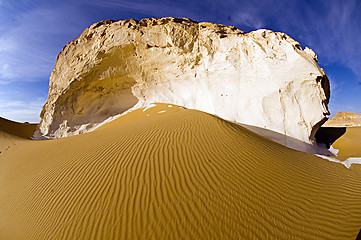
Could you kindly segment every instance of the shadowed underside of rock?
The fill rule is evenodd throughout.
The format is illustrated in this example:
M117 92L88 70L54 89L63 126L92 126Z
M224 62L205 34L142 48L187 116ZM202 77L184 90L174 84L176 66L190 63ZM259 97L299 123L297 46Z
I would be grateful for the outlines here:
M312 145L316 131L329 115L327 108L330 93L327 76L317 64L317 55L309 48L302 49L298 43L285 34L266 30L262 30L246 33L234 27L204 22L198 23L189 19L168 17L159 19L152 18L139 21L131 19L119 21L106 20L92 25L77 38L67 44L57 58L56 64L50 78L49 95L42 111L38 134L50 137L62 137L89 131L108 119L126 111L142 107L154 102L171 103L200 110L217 115L227 120L259 127L280 133ZM309 150L296 147L301 150Z

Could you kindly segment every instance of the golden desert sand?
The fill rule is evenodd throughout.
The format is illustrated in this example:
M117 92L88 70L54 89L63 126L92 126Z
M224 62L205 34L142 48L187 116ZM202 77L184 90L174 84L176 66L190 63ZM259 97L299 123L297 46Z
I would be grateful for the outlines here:
M5 134L8 135L12 135L24 138L30 139L33 135L36 129L37 125L38 124L20 123L16 122L5 119L0 117L0 133L2 134L2 138Z
M350 157L361 157L361 127L347 127L346 129L346 133L343 135L337 140L334 142L333 147L339 150L338 154L338 158L342 159L346 159Z
M0 239L257 239L355 239L361 227L361 165L353 165L348 169L340 163L331 162L314 155L293 150L260 136L240 126L200 111L185 109L176 105L158 104L151 108L133 111L89 133L53 140L27 140L27 127L18 132L16 137L11 129L4 132L6 121L1 118L0 191ZM354 128L336 143L341 153L347 150L348 139L360 137L360 128Z

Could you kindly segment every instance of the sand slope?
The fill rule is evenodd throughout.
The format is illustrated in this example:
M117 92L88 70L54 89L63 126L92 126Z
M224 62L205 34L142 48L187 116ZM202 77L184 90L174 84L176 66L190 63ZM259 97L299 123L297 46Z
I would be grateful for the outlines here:
M333 163L310 154L294 151L255 134L244 128L199 111L160 104L145 111L141 109L126 115L90 133L61 139L42 141L18 141L16 146L0 154L0 239L211 239L271 239L355 239L361 227L361 166L353 164L349 170L339 163Z
M30 139L33 135L34 131L35 132L37 124L24 123L20 123L5 119L0 117L0 132L3 132L20 137Z
M21 123L16 122L2 118L0 116L0 154L3 153L13 146L18 142L24 141L25 139L29 139L31 138L36 129L37 124ZM1 159L1 154L0 157Z
M361 157L361 127L347 127L346 129L346 133L343 135L337 140L335 142L333 145L334 148L339 149L338 156L341 157Z

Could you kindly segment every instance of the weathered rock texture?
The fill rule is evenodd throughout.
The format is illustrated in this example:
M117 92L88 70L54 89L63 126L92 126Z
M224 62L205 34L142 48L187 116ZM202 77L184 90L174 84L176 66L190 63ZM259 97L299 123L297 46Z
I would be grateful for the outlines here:
M361 113L359 114L358 114L351 112L338 112L333 118L327 121L324 125L326 127L348 127L361 126Z
M268 129L289 136L283 140L284 145L289 145L287 139L292 139L313 145L315 131L327 118L329 114L327 107L330 94L328 80L325 73L317 64L317 56L310 48L302 49L299 43L283 33L262 30L246 33L236 28L207 22L197 23L190 19L169 18L137 20L132 19L119 21L106 20L92 25L77 38L66 45L58 56L55 67L50 78L49 95L41 114L40 133L49 137L61 137L89 131L110 117L117 115L131 108L139 108L154 102L171 103L208 112L228 120Z

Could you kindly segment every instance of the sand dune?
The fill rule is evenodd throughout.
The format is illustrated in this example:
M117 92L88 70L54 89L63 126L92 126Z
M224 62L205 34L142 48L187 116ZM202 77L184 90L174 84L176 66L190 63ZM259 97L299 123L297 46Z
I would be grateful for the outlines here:
M16 136L29 139L31 138L36 129L37 124L24 123L20 123L5 119L0 117L0 132L5 133Z
M0 117L0 153L2 153L6 151L11 147L15 145L19 141L23 141L26 139L30 139L35 131L36 129L37 124L21 123L16 122L5 119ZM1 159L1 154L0 157Z
M258 135L244 128L202 112L163 104L145 110L139 109L101 127L93 132L61 139L42 141L22 140L16 141L16 145L0 155L0 239L211 239L355 239L361 227L361 165L352 165L349 170L340 164L327 161L313 155L292 150Z
M361 157L361 127L347 127L346 129L346 133L339 138L333 145L334 148L339 149L338 156L342 158L353 157Z

